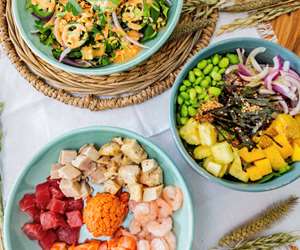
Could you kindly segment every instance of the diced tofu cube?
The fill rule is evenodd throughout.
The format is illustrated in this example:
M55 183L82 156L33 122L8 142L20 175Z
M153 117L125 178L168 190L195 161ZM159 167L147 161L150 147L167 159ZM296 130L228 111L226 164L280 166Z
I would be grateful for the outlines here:
M128 191L130 195L130 200L136 201L137 202L141 202L143 198L143 185L136 183L128 185Z
M74 167L70 164L68 164L58 170L59 179L60 178L66 179L70 180L73 180L81 176L81 171Z
M155 170L158 166L159 168L159 166L156 160L152 159L149 159L142 161L141 165L142 169L143 172L147 172L150 171L148 172Z
M78 181L74 181L65 179L62 179L60 182L60 186L59 184L60 189L66 197L72 197L72 198L76 197L80 197L81 194L80 189L81 191L81 186L79 182Z
M106 171L105 170L104 175L106 178L107 179L116 178L114 177L118 176L118 168L119 168L118 164L114 162L110 162L107 166Z
M194 150L193 154L195 159L200 160L201 160L210 156L211 156L211 150L210 146L204 145L199 145L201 146L197 146Z
M114 142L120 145L123 145L123 139L120 137L116 137L112 139L112 142Z
M147 159L147 154L145 151L138 142L134 139L132 139L126 138L125 140L124 138L123 144L121 147L121 151L122 151L124 155L126 155L129 159L138 164L142 162L143 160Z
M130 184L137 183L137 181L139 177L141 171L138 165L126 165L128 166L124 166L120 167L118 172L120 177L123 179L126 184Z
M99 153L102 156L114 156L120 153L121 148L119 144L115 142L112 142L105 144L100 148Z
M81 148L80 153L81 154L86 156L91 159L91 160L96 161L99 159L100 155L99 153L94 146L94 145L89 144L91 145L86 145L85 147Z
M77 151L73 150L62 150L60 153L59 159L59 163L63 165L68 164L66 163L71 163L73 159L74 160L75 159L77 155Z
M182 139L186 141L188 144L195 145L200 145L201 143L199 132L199 122L192 118L188 120L188 121L184 126L180 128L179 133Z
M52 179L57 179L61 178L59 176L58 170L62 168L64 166L60 164L54 164L51 166L50 177Z
M215 144L217 141L217 133L216 129L212 124L208 122L204 122L204 123L199 124L199 128L200 144L203 145L211 146Z
M157 199L161 196L163 188L163 185L160 185L160 186L145 188L144 187L143 197L143 201L145 202L149 202Z
M162 184L163 180L163 173L160 167L157 167L155 170L146 172L142 172L140 177L139 182L145 185L150 187L157 186L161 184Z
M212 146L211 147L212 156L216 162L220 163L221 164L228 164L232 162L233 160L233 154L232 149L229 143L227 142L220 142L222 143L217 143Z
M82 171L88 171L90 169L92 161L91 159L84 155L79 155L72 161L72 165L77 168L81 170Z
M204 161L203 165L206 170L210 173L217 177L220 177L222 175L223 171L223 165L214 161L210 158L206 158Z
M121 188L121 186L114 181L112 180L107 180L104 184L104 191L115 195Z

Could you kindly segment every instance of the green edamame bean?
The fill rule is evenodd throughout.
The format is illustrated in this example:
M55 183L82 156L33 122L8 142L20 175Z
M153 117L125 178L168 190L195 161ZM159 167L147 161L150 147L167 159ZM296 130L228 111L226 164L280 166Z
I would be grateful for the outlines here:
M205 80L202 80L200 86L203 86L201 87L205 88L209 87L210 83L207 79L203 79Z
M197 66L200 70L204 69L207 65L207 60L204 59L200 61L197 65Z
M201 82L203 78L204 77L198 77L194 83L194 85L199 85Z
M212 71L211 76L213 79L213 80L218 81L220 81L222 78L221 74L217 72L213 72Z
M188 122L188 118L186 117L182 117L180 118L180 122L183 126L184 125Z
M191 104L193 107L198 104L198 101L196 97L195 99L191 100Z
M208 95L204 97L203 100L204 101L208 101L209 100L209 96Z
M203 74L199 68L194 68L193 71L196 77L199 77L203 75Z
M196 79L195 75L193 71L190 71L189 74L188 78L191 83L193 83L197 80Z
M184 80L183 83L186 87L187 85L187 87L192 85L192 83L188 80Z
M183 105L181 108L180 112L182 117L187 117L188 115L188 109L186 105Z
M187 87L185 85L181 85L183 86L180 86L179 91L182 92L186 91Z
M189 95L191 100L197 99L196 98L197 92L195 92L197 91L193 88L189 90Z
M179 96L183 98L184 100L188 100L189 98L189 97L188 93L184 92L181 92Z
M206 80L209 82L210 85L212 80L210 76L206 76L205 79Z
M211 72L213 68L213 64L210 64L206 66L203 71L204 74L207 75Z
M190 116L193 116L197 114L197 110L196 109L192 107L188 107L188 112Z
M231 65L232 64L238 64L239 63L239 59L238 55L234 54L227 54L226 56L229 60Z
M177 98L177 102L179 105L183 104L184 100L181 96L178 96Z
M212 59L210 57L207 61L207 64L212 64Z
M219 96L221 93L221 89L216 87L210 87L208 90L209 94L213 96Z
M198 94L202 94L203 92L203 88L202 88L199 86L195 86L195 89Z
M217 65L218 64L220 60L220 56L217 54L215 54L212 59L212 61L213 65Z
M181 124L181 119L180 121L181 118L179 114L177 114L176 118L177 124Z
M212 80L211 86L212 84L212 86L216 86L217 85L217 81L216 80Z
M226 69L223 68L219 70L219 72L221 75L225 73Z
M224 59L223 57L219 63L219 67L222 68L227 68L229 66L229 62L230 63L228 58L224 57Z
M218 66L214 66L212 70L212 72L218 72L219 71L219 67Z

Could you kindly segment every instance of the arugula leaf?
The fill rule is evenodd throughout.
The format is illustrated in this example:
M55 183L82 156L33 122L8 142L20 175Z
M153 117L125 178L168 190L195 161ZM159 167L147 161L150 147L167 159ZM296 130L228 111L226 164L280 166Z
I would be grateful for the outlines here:
M144 33L143 39L142 37L141 42L145 42L150 40L154 38L157 34L157 32L153 29L151 25L147 25L144 30L143 35Z
M79 4L78 4L76 0L69 0L65 6L66 11L71 12L74 16L78 16L82 11L82 10Z
M164 0L158 0L159 2L159 4L162 10L163 14L166 18L168 17L168 13L170 8L168 5L167 6Z
M110 60L108 56L102 56L99 60L99 64L103 66L104 66L108 65L112 63Z
M102 28L103 27L105 26L107 22L106 17L104 14L105 13L100 13L98 14L99 20L99 24Z

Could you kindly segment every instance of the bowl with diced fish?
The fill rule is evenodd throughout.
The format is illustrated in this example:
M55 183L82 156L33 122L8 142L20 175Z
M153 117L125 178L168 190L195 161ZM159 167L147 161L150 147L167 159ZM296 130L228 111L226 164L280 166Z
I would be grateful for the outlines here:
M18 179L9 197L5 211L4 226L4 237L5 249L10 250L20 249L25 250L64 250L101 249L109 250L164 249L168 250L179 249L191 249L194 227L193 209L190 195L184 180L174 164L164 152L145 138L127 130L109 127L91 127L73 131L58 138L46 145L32 160L25 168Z
M23 39L31 50L39 57L48 63L67 72L86 75L106 75L127 70L146 60L163 46L173 31L179 19L182 6L182 0L151 0L147 1L139 0L26 0L12 2L13 15L18 29Z
M226 40L212 45L195 55L185 66L177 78L173 88L170 103L170 120L172 133L180 152L197 173L209 180L235 190L254 192L266 191L278 188L288 184L299 178L300 172L300 58L290 51L274 43L254 38L239 38Z

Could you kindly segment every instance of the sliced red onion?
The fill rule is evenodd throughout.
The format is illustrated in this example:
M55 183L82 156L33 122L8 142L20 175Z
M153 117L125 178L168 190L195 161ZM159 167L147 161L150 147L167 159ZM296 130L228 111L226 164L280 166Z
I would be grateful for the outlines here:
M288 114L289 113L289 109L287 103L283 100L281 100L277 102L281 105L281 106L283 109L284 113Z
M288 72L290 68L290 62L289 61L285 61L283 65L283 70L284 72Z
M283 64L283 59L279 56L275 56L273 59L274 65L274 69L281 70L282 70Z
M244 56L245 50L243 49L238 48L237 51L236 49L239 58L240 64L244 64Z
M265 78L269 71L269 67L267 65L259 74L252 76L247 76L240 73L239 74L240 77L244 80L250 82L255 81L259 81Z
M253 68L259 72L263 71L262 70L261 66L259 64L256 60L255 58L258 54L263 53L266 51L266 48L262 47L258 47L251 51L251 52L248 57L246 61L246 65L252 64Z
M71 66L86 68L94 66L92 64L86 61L79 59L72 60L72 59L65 57L62 61L62 62Z
M298 101L296 106L290 111L290 115L294 116L295 115L299 113L300 111L300 88L298 88Z
M272 81L276 79L279 75L280 74L279 70L275 69L273 69L267 76L264 80L265 86L268 90L272 90Z
M124 38L128 41L135 45L145 49L149 48L149 47L142 44L128 36L126 33L122 28L118 20L117 16L115 12L112 12L112 15L114 26L124 34Z
M267 89L263 88L261 88L260 90L259 88L259 93L261 94L272 95L276 93L272 90Z
M252 76L252 73L248 70L246 66L242 64L238 64L238 73L239 73L245 76Z
M59 62L62 62L63 60L67 55L68 54L73 50L71 48L67 48L65 49L64 49L59 58Z
M238 65L232 65L230 66L226 69L225 74L228 74L234 71L238 70Z
M289 69L288 72L289 75L294 78L299 80L300 82L300 77L298 73L291 69Z
M279 93L283 96L288 98L292 100L296 100L297 98L295 94L295 93L292 92L288 87L283 85L279 83L273 83L272 86L273 90Z

